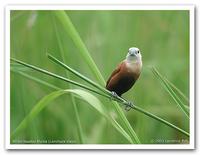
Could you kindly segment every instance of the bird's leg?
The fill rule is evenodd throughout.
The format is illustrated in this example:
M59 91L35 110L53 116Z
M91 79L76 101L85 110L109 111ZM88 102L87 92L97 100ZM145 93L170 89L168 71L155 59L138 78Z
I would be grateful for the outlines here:
M133 103L124 99L125 101L124 102L125 106L125 110L128 111L132 108L134 108ZM110 99L113 100L113 99L117 99L119 97L116 92L112 91L111 90L112 95Z
M112 92L111 100L116 99L118 96L116 92L112 91L111 94Z
M128 111L132 108L134 108L133 103L129 101L126 101L126 103L125 110Z

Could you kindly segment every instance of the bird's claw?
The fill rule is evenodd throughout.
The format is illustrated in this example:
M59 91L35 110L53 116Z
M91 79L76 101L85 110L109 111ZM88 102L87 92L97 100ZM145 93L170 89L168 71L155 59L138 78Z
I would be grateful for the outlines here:
M129 101L126 103L125 110L128 111L132 108L133 108L133 103Z
M111 100L112 100L118 97L117 93L113 91L110 93L112 93Z
M134 106L132 102L128 101L126 101L125 104L125 110L128 111L132 108L134 108ZM113 99L117 99L119 97L116 92L112 91L112 93L111 91L112 95L110 99L113 100Z

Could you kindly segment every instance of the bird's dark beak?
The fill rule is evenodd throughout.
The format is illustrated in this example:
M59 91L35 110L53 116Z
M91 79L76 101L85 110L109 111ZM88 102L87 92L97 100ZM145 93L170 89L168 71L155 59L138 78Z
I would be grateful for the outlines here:
M134 53L130 53L129 52L130 56L135 56L135 54Z

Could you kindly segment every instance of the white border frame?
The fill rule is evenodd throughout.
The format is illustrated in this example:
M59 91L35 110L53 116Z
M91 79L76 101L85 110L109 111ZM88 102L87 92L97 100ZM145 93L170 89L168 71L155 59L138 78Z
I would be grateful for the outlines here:
M6 6L5 11L5 22L6 20L5 28L6 32L5 39L6 37L5 48L5 77L6 81L5 86L5 112L6 110L5 117L5 144L6 149L195 149L195 141L194 137L195 131L195 126L194 122L195 112L194 108L195 106L195 89L194 85L195 75L195 61L194 57L195 53L195 48L194 43L195 45L194 26L194 17L195 19L194 13L195 9L194 5L110 5L105 5L101 4L101 5L46 5L10 5ZM190 13L189 18L190 16L190 98L190 143L188 144L139 144L135 145L131 144L99 144L55 144L57 145L49 144L10 144L10 11L13 10L188 10Z

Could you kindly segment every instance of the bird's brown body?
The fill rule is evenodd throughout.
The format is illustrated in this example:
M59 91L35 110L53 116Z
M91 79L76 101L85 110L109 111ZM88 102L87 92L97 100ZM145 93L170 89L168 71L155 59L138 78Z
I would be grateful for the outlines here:
M138 48L132 47L134 48L130 48L125 60L121 62L118 66L112 73L108 80L106 85L106 89L110 90L110 91L114 92L119 96L126 92L133 86L140 75L142 67L142 61L140 52Z

